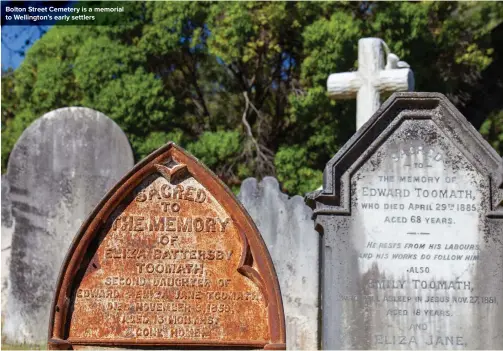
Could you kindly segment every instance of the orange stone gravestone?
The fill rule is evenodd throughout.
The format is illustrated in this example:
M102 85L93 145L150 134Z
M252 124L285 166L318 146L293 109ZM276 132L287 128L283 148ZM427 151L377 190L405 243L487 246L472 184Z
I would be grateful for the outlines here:
M169 143L143 160L109 192L84 223L73 242L62 268L58 282L50 321L48 345L50 349L75 349L87 347L138 347L142 348L175 347L250 348L285 349L285 332L283 306L276 274L268 251L254 223L227 187L210 171L173 143Z

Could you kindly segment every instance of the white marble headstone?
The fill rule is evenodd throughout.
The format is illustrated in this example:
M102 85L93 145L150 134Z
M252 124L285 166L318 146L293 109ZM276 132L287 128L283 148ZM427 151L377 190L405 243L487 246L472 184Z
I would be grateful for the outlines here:
M9 185L6 176L2 174L1 181L1 300L2 320L4 315L7 304L9 280L9 271L10 257L14 224L14 220L12 214L12 205L9 194Z
M13 221L13 229L9 270L8 297L2 333L5 341L11 344L25 343L38 344L46 342L50 309L59 270L73 238L85 218L104 195L134 164L132 151L126 136L116 124L102 113L87 108L71 107L49 112L37 120L24 131L11 153L8 164L7 177Z
M322 248L322 348L329 349L503 349L503 191L503 164L500 157L444 96L439 94L419 93L394 94L328 164L325 170L324 190L309 196L323 240Z
M312 211L304 202L302 197L296 196L290 198L280 190L278 181L272 177L265 177L259 184L255 178L248 178L243 182L238 197L256 224L267 246L273 260L280 285L285 313L286 323L287 349L313 350L318 348L319 342L318 326L319 316L319 237L314 228L314 223L312 219Z

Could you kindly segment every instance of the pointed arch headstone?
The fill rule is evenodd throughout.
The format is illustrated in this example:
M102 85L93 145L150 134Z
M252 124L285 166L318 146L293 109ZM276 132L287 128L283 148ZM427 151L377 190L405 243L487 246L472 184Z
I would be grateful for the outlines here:
M66 349L86 346L99 347L113 346L151 348L188 347L285 349L285 332L283 308L279 286L273 264L264 242L250 217L227 187L209 170L173 143L168 143L138 164L108 193L81 227L64 262L58 283L50 322L49 347L53 349Z

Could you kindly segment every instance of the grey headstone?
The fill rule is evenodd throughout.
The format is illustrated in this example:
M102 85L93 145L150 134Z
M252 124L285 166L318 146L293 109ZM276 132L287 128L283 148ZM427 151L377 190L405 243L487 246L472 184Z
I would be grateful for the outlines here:
M46 341L49 313L58 273L71 242L82 222L107 191L132 167L134 162L131 147L123 131L110 119L101 113L87 108L72 107L54 110L40 118L24 131L10 155L7 173L13 217L15 223L12 241L8 303L3 331L7 343L40 343Z
M7 303L7 294L9 282L9 270L12 236L14 225L14 221L12 215L12 205L9 194L9 187L7 179L5 175L1 175L1 180L1 297L2 319L4 315Z
M314 229L314 223L312 219L312 210L304 204L303 198L299 196L290 197L280 191L278 181L272 177L266 177L258 184L255 178L248 178L243 182L238 197L256 224L267 246L275 266L281 290L285 312L286 323L287 349L317 349L319 344L318 336L319 284L319 235Z
M309 194L308 201L314 210L317 225L322 236L322 348L327 349L503 349L503 164L502 159L443 95L428 93L399 93L393 95L381 108L328 163L325 170L323 191Z

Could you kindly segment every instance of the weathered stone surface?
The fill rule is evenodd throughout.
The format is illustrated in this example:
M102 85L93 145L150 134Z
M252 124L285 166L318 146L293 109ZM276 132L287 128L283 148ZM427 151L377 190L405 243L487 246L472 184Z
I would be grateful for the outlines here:
M87 108L73 107L55 110L38 119L23 133L10 155L7 172L14 225L11 254L9 293L3 335L9 343L40 343L46 341L50 307L59 269L73 237L85 218L113 184L131 168L134 162L130 145L124 133L113 121L101 113Z
M429 93L394 94L383 106L329 162L325 170L323 191L308 195L308 202L313 206L319 231L323 234L322 267L322 346L326 349L503 349L503 211L503 164L502 159L443 95Z
M377 111L380 105L380 94L385 92L406 91L414 91L414 78L413 73L406 62L402 61L395 54L391 53L389 49L383 40L378 38L361 38L358 43L358 71L331 74L327 81L327 90L330 97L334 99L357 99L357 130Z
M1 224L1 297L2 319L3 319L7 303L9 278L9 269L12 237L14 222L12 215L12 204L10 200L8 182L6 176L2 175L1 180Z
M255 178L248 178L243 182L238 197L253 219L266 243L274 263L281 289L285 311L286 323L287 349L313 350L318 348L319 294L319 235L314 229L314 223L312 219L312 211L304 202L302 197L296 196L290 198L280 190L278 182L274 177L265 177L259 184Z
M232 347L285 349L284 315L278 281L266 246L253 222L239 202L218 178L197 161L173 143L169 143L149 156L133 168L105 197L88 218L76 236L63 267L57 286L51 318L49 347L53 349L75 348L85 346L100 347L107 346L133 348L207 347L214 348L227 348Z

